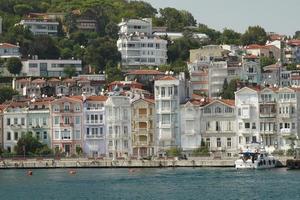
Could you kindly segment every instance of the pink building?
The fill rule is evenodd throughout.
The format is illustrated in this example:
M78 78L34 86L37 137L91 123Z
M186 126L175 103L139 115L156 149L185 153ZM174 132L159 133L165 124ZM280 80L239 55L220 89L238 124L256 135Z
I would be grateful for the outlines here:
M67 156L71 155L76 154L80 151L82 152L83 140L83 130L82 126L83 118L83 109L82 100L78 98L74 97L62 97L51 102L51 107L50 112L51 120L52 142L52 148L56 151L65 152Z

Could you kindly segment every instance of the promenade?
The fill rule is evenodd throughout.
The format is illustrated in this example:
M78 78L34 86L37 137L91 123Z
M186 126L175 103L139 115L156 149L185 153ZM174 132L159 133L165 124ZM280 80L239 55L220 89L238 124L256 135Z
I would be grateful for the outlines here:
M234 167L234 162L237 158L216 159L212 159L208 157L199 158L198 156L194 158L190 158L187 160L165 159L147 160L122 160L100 159L76 158L46 159L48 158L24 159L4 159L0 160L0 169L22 169L45 168L149 168L172 167ZM279 157L278 167L286 167L286 160L291 157Z

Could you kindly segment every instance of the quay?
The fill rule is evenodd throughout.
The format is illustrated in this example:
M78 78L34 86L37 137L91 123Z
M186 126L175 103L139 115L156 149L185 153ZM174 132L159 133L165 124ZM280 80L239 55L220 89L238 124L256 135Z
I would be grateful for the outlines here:
M128 160L122 159L118 160L104 159L75 158L69 158L53 159L46 158L24 159L0 159L0 169L18 169L51 168L153 168L176 167L234 167L234 161L237 159L235 158L213 159L209 157L200 158L196 157L194 158L190 158L187 160L165 159L145 160ZM286 157L280 157L277 166L280 167L286 167L286 161L290 158Z

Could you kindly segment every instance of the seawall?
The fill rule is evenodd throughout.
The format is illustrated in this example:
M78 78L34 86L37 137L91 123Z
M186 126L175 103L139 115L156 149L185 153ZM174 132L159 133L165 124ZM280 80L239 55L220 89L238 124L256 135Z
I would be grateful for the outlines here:
M155 160L117 160L103 159L71 158L63 158L59 160L55 159L2 159L0 162L0 169L23 169L46 168L151 168L174 167L234 167L234 162L236 158L219 159L203 158L190 158L187 160L163 159ZM278 167L286 167L286 161L290 157L279 157Z

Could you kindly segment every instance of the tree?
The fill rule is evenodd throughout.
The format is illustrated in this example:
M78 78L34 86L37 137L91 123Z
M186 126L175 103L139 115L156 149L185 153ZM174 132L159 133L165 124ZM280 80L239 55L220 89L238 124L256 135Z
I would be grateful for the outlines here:
M245 33L242 35L241 40L242 44L244 45L257 44L264 45L266 43L267 39L267 34L265 30L262 27L258 26L249 26Z
M271 65L276 63L276 60L274 58L270 57L263 56L261 57L260 58L260 63L262 70L263 68L263 67Z
M297 64L293 63L292 64L288 64L286 68L288 71L297 70Z
M20 73L22 69L22 63L20 59L19 58L11 57L13 58L9 58L6 62L6 67L7 69L10 73L15 75Z
M117 66L118 64L121 60L121 55L117 48L116 43L116 41L111 39L107 37L102 37L104 38L98 38L94 40L90 41L89 45L87 47L85 53L85 60L95 68L97 73L104 70L108 64L109 63L113 66Z
M76 75L76 69L74 67L70 66L66 66L63 71L64 71L64 74L68 77L70 78L71 77Z
M106 35L114 39L118 39L118 34L119 28L117 24L113 22L111 22L107 24L105 28L105 31Z
M238 45L240 44L241 34L234 31L230 29L225 28L220 38L220 43L225 44L231 44Z
M10 87L1 87L0 90L0 103L2 103L8 100L11 100L13 96L18 94L18 92L14 90Z
M220 40L220 38L222 34L220 31L217 31L213 29L208 27L207 25L203 24L198 24L198 28L194 31L196 31L200 33L206 34L209 38L210 40L210 44L219 44Z
M201 144L200 147L194 150L193 149L192 155L195 156L207 156L211 155L209 153L209 149L208 147L203 140L201 140Z
M25 150L25 155L30 155L39 153L40 150L44 148L44 145L40 142L39 141L36 137L33 137L31 132L27 132L29 133L22 135L20 139L19 139L15 148L16 153L19 155L23 155L24 153L24 148Z
M22 16L27 14L33 10L32 6L31 6L27 4L18 4L14 6L14 10L15 14Z
M237 79L235 79L231 80L229 84L227 83L227 79L224 80L223 90L220 95L223 99L235 99L235 93L233 92L237 91L237 84L239 80Z
M172 147L166 151L167 156L170 157L178 157L182 155L182 149L177 147Z
M296 39L300 39L300 31L296 31L294 37L292 38Z
M111 62L108 62L105 68L106 79L107 83L109 83L113 81L119 81L123 80L123 77L121 69L120 69L110 61Z
M33 41L29 48L29 52L27 52L31 55L36 55L41 59L58 59L60 56L60 51L55 42L54 39L47 35L39 35L41 36L36 36Z

